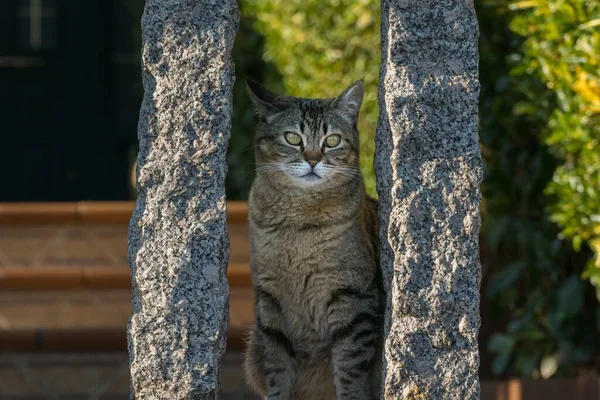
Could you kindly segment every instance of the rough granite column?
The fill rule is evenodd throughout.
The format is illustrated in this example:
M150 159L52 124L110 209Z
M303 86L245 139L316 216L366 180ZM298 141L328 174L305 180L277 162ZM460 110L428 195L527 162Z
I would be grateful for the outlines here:
M480 266L478 244L480 192L479 187L482 177L481 157L478 145L478 27L472 0L382 0L382 55L379 94L380 119L377 134L376 168L380 210L382 246L382 267L388 293L386 320L385 371L384 399L479 399L478 369L479 361L477 338L480 324L479 305Z
M144 94L138 129L140 145L137 172L138 198L129 229L129 253L133 290L133 312L128 328L132 399L218 399L221 356L225 349L229 296L226 274L229 246L226 228L225 198L226 150L230 134L234 69L230 55L238 22L238 10L235 0L146 0L142 21L143 43L142 55Z

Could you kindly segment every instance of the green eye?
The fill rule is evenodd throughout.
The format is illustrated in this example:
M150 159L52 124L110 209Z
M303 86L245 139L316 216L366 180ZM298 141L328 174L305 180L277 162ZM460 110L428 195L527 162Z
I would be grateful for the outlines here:
M341 140L341 136L337 134L332 134L334 135L330 135L325 139L325 143L326 147L330 147L331 148L335 147L339 144Z
M295 146L300 144L302 141L301 136L296 133L292 132L288 132L285 134L285 138L288 143Z

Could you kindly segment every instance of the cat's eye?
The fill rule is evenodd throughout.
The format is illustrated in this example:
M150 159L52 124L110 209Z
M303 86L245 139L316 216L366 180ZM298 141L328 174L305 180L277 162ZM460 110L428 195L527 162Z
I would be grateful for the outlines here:
M332 134L334 135L330 135L325 139L325 143L326 147L328 147L332 148L338 146L341 141L341 136L337 134Z
M292 132L286 132L285 134L285 138L288 143L295 146L299 145L302 141L301 137L299 134Z

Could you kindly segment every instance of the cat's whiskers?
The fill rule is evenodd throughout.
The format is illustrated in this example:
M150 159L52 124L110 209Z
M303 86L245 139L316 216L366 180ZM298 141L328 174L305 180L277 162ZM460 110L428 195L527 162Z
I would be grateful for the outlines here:
M353 179L359 177L360 173L359 169L355 167L344 167L338 166L336 167L330 167L333 171L332 175L339 175L345 177L351 178Z
M254 172L259 172L266 175L272 174L281 171L281 164L279 163L268 162L266 163L256 163L257 167L255 168Z

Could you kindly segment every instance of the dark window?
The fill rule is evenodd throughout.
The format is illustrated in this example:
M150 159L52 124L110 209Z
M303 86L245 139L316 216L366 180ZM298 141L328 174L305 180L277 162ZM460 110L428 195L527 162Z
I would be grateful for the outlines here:
M18 44L20 49L34 51L52 49L56 47L57 35L57 28L56 24L57 18L57 13L56 0L20 0L17 8L18 26Z

